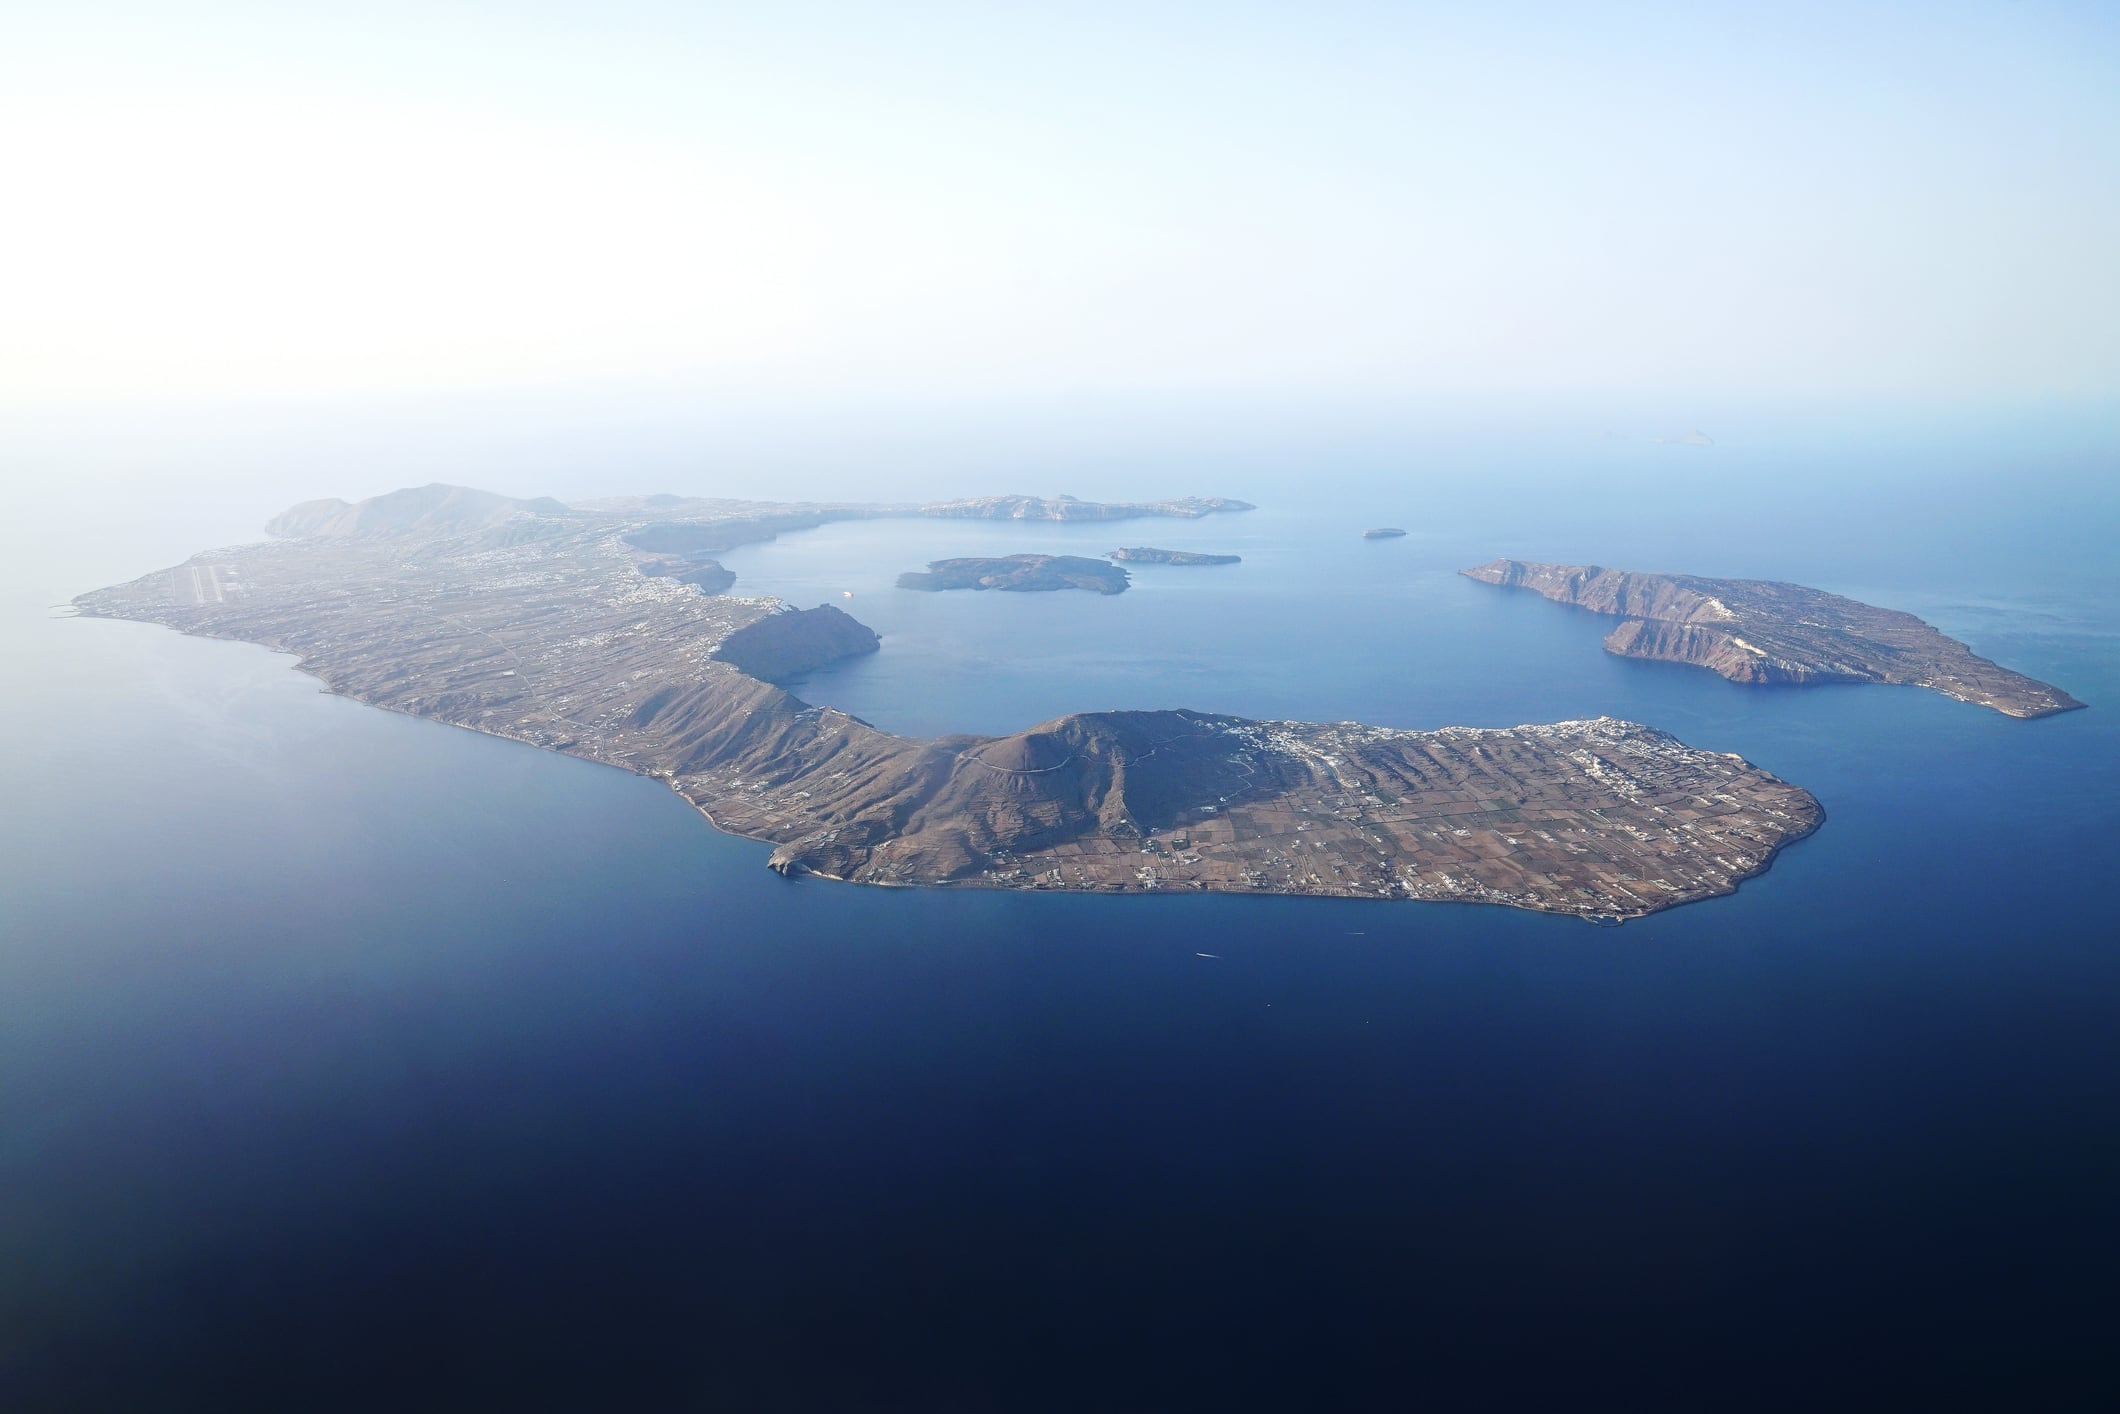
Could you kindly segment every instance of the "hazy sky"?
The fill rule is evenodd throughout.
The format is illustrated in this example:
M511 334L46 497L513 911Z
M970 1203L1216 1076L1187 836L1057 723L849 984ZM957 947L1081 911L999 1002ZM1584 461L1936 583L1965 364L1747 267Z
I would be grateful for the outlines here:
M32 407L133 398L321 397L685 380L772 393L1011 397L1031 392L1405 396L1452 392L1991 398L2110 396L2120 378L2120 8L2109 5L1203 5L408 4L213 6L0 0L0 401Z

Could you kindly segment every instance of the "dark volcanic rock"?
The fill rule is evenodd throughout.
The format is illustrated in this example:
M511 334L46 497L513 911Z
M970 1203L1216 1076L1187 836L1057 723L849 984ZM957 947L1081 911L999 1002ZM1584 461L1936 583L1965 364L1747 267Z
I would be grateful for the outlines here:
M643 575L652 578L666 577L695 586L705 593L719 593L734 584L737 577L717 561L710 559L695 560L653 560L642 563L639 568Z
M1027 591L1050 591L1077 587L1108 595L1123 592L1130 582L1126 570L1103 561L1084 557L1022 554L1004 557L948 559L930 562L927 572L902 573L897 582L900 588L930 591L957 589Z
M876 652L881 642L875 632L832 605L822 605L814 609L778 611L728 634L710 657L730 664L747 675L768 682L783 682L841 659Z

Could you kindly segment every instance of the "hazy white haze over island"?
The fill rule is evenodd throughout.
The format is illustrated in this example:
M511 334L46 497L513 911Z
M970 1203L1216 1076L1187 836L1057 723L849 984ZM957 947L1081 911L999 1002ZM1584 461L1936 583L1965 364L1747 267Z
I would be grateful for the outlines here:
M2114 14L2102 6L1784 7L1739 21L1683 7L1074 6L1044 14L979 6L611 6L90 4L15 10L0 57L0 167L15 215L0 231L0 404L14 411L103 402L373 398L648 382L801 400L1248 393L1369 402L1442 394L1652 396L1685 428L1696 398L2077 399L2120 386Z

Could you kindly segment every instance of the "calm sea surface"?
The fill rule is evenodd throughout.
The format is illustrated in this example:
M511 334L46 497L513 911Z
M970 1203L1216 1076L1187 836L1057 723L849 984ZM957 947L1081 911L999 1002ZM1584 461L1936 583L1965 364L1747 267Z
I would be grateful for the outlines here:
M2120 604L2109 462L2050 466L2041 479L1907 470L1858 496L1817 466L1762 495L1753 464L1698 449L1595 450L1654 494L1531 478L1445 486L1410 470L1229 481L1167 467L1139 491L1226 491L1262 502L1251 515L1102 526L892 522L828 527L728 555L742 591L841 604L885 636L879 655L821 673L796 691L902 732L1010 731L1068 710L1166 706L1419 727L1619 714L1749 758L1813 790L1829 823L1735 895L1613 929L1485 908L1240 898L1113 898L874 890L782 879L652 781L325 696L283 656L132 624L49 619L47 604L242 534L277 503L218 506L198 526L87 518L63 487L10 531L0 825L0 1409L1129 1409L1511 1405L1613 1392L1692 1407L1913 1397L1999 1386L2058 1397L2107 1385L2120 1295ZM1601 653L1602 620L1454 575L1497 554L1800 580L1908 609L2093 707L2026 724L1910 689L1757 690ZM908 594L892 578L940 555L1108 550L1125 543L1240 553L1236 568L1139 567L1125 596Z

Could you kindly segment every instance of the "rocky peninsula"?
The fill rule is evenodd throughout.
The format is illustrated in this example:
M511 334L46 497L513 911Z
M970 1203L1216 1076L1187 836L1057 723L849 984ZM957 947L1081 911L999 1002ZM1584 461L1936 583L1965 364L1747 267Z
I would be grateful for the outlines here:
M774 600L703 594L639 562L879 509L637 499L569 506L431 486L356 503L312 503L275 521L286 539L216 551L75 601L83 615L136 619L290 652L333 693L621 767L662 780L725 831L770 843L772 868L870 883L1119 891L1227 891L1490 903L1612 921L1731 891L1823 819L1810 794L1737 757L1694 749L1653 728L1607 718L1494 729L1407 730L1243 718L1182 710L1071 714L1011 735L908 739L799 698L771 681L877 645L873 634L837 609L791 610Z
M1912 615L1802 586L1775 581L1720 579L1500 559L1460 573L1484 583L1529 589L1547 598L1622 620L1603 640L1607 651L1624 656L1701 665L1735 682L1760 684L1887 683L1919 686L2018 718L2036 718L2084 706L2061 689L1996 665Z

